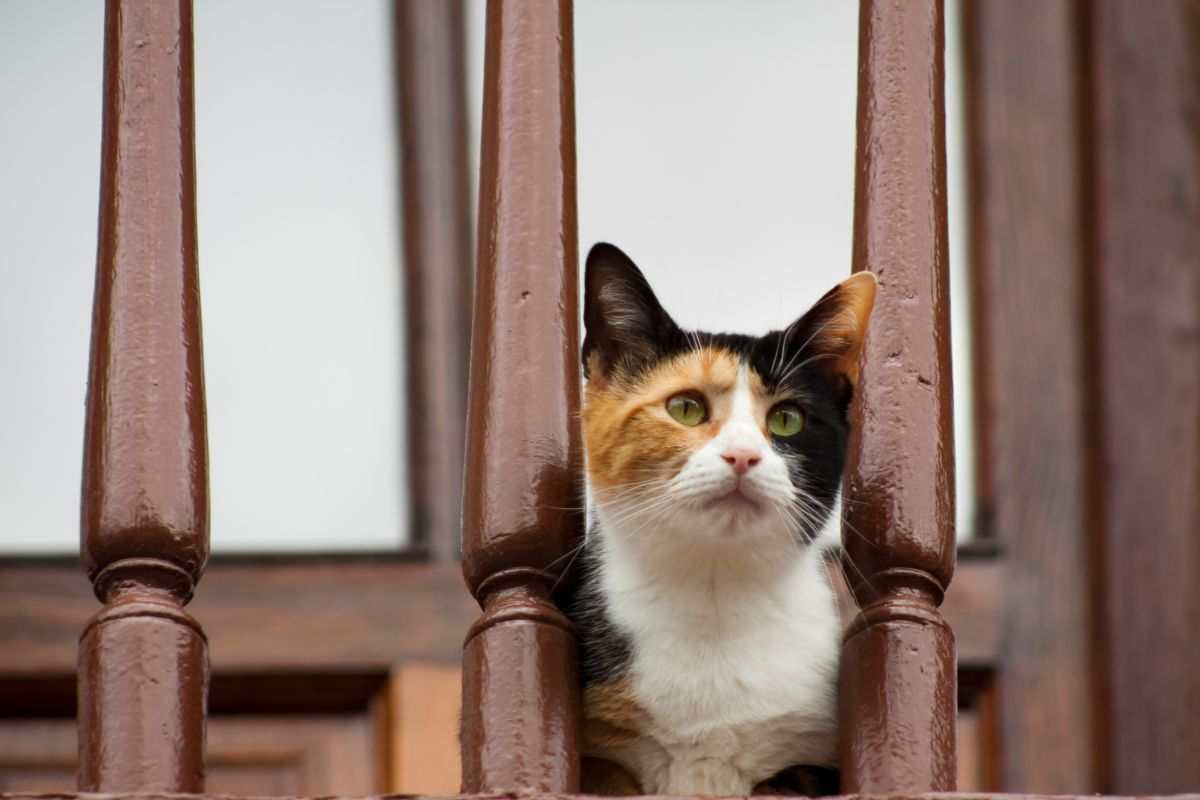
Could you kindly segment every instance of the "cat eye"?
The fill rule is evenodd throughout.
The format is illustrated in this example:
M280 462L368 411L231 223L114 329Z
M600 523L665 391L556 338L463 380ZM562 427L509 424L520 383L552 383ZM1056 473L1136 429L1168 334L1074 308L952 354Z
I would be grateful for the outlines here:
M693 427L703 423L708 418L708 411L703 399L694 393L681 393L667 399L666 408L670 416L678 422L686 426Z
M792 403L781 403L772 408L767 417L767 428L773 435L781 437L791 437L797 435L803 430L805 420L803 412L798 406Z

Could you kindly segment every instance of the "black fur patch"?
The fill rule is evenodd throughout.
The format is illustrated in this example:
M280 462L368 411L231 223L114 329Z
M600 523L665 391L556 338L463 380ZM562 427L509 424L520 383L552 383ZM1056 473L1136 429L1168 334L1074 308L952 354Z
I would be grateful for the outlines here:
M607 602L600 585L600 555L594 547L585 547L580 557L576 578L562 604L563 610L575 624L580 654L580 669L583 686L613 682L624 677L632 659L631 639L615 626L608 615ZM595 530L588 530L589 539L592 543L598 534Z

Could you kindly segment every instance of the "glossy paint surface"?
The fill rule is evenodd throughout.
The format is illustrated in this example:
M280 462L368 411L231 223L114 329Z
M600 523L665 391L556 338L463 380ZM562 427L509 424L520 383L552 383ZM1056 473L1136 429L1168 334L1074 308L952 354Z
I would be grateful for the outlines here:
M465 792L578 790L578 692L573 635L550 595L580 536L582 459L579 425L579 362L572 5L569 1L533 3L490 0L487 16L477 276L472 343L463 521L464 578L485 612L467 638L464 663L463 763Z
M108 606L90 622L80 643L78 716L81 734L78 785L82 791L204 791L205 714L208 680L207 643L196 622L172 600L134 591Z
M954 789L954 642L937 609L952 575L955 561L944 114L943 13L941 0L864 0L860 7L854 270L872 270L880 283L865 354L860 392L852 408L852 436L847 472L843 540L855 567L848 572L863 612L847 633L841 680L841 756L843 789L849 792L910 792ZM908 693L921 687L923 701L914 701Z
M497 0L488 6L475 317L473 324L467 446L468 483L464 499L464 571L473 589L490 573L509 567L546 568L576 543L581 462L579 425L578 304L571 3L522 3Z
M579 791L579 704L575 638L567 619L551 607L545 597L528 596L526 590L518 586L500 592L500 596L488 603L488 614L474 626L464 652L462 731L462 785L464 791L494 791L503 786L512 791L550 792L553 787L571 787L557 791Z
M196 253L191 30L191 3L114 0L107 5L100 220L85 437L82 520L82 556L90 576L117 559L155 554L198 576L208 556L207 453Z
M78 680L79 695L80 789L91 791L204 791L204 719L208 674L206 643L198 624L183 610L208 556L207 452L197 270L194 184L191 3L187 0L110 0L106 8L100 226L85 436L80 554L103 607L88 624L80 642Z

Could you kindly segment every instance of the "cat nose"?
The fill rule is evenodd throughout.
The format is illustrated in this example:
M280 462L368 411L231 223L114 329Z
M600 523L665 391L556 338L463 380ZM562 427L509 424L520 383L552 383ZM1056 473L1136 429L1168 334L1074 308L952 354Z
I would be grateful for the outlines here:
M741 475L745 474L750 468L761 462L761 456L757 450L746 448L733 448L721 454L722 459L731 466L736 474Z

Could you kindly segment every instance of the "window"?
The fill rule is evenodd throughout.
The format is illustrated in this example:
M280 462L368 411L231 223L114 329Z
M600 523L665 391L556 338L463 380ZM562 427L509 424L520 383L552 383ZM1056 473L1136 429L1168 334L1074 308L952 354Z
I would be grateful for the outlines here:
M199 227L211 465L213 552L394 550L407 541L397 143L389 3L311 2L299 7L277 0L245 6L224 0L204 0L195 6ZM853 4L758 2L731 14L726 3L609 1L576 3L576 50L580 247L612 239L644 266L665 303L684 324L755 332L788 323L849 270L852 213L857 9ZM15 0L2 6L0 101L22 125L3 126L0 143L11 154L0 192L0 210L11 223L0 282L0 366L9 388L0 399L0 552L67 552L77 548L78 489L95 239L102 7ZM964 193L957 4L951 2L946 26L960 539L970 534L973 511ZM470 156L477 161L484 2L468 6Z

